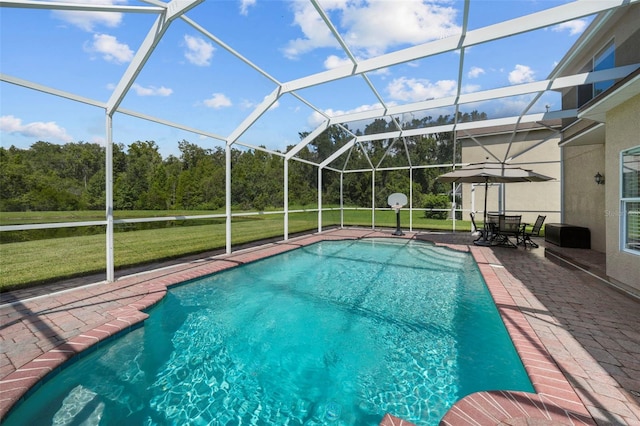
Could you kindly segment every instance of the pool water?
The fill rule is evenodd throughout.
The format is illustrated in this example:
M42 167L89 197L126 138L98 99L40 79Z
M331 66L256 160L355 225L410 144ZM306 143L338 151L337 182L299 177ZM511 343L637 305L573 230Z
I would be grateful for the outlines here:
M166 298L151 310L145 325L109 342L65 368L14 410L5 424L204 425L377 425L386 412L419 425L436 425L455 401L472 392L496 389L534 391L471 255L417 241L393 239L370 239L355 241L322 242L223 272L171 289Z

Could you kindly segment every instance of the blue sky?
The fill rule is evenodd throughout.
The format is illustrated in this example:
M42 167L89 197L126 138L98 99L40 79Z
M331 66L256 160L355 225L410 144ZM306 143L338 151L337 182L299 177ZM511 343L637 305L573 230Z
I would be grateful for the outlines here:
M106 103L156 18L154 14L65 12L3 7L0 11L0 66L3 74ZM276 88L275 84L189 24L179 18L172 23L122 103L121 107L226 137ZM185 15L280 83L317 73L345 63L347 56L327 29L313 6L308 1L252 0L208 0ZM379 0L323 0L319 2L355 57L360 60L461 33L463 1ZM545 79L588 24L587 18L469 48L465 53L462 86L465 93ZM105 143L105 117L102 109L3 82L0 86L0 134L2 146L26 148L38 140L59 143L83 141ZM388 106L456 94L460 53L452 52L368 73L370 81ZM244 142L280 150L299 141L298 132L311 131L319 122L318 114L294 96L285 95L239 139ZM380 107L378 100L362 77L356 76L299 91L299 96L331 116ZM164 156L178 153L178 142L184 139L207 148L223 146L221 141L117 113L114 117L113 141L127 145L138 140L155 140ZM475 29L567 3L562 1L470 1L469 30ZM493 117L515 115L531 98L519 97L473 106ZM548 96L536 108L560 109L559 97ZM140 6L150 6L141 2L100 0L94 3Z

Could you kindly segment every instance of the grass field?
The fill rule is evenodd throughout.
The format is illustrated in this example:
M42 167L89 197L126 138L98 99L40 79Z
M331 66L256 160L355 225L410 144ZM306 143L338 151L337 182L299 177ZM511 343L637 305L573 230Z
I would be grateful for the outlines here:
M104 272L106 268L106 239L104 233L96 235L68 236L64 237L0 244L0 291L41 284L72 277ZM225 220L215 220L208 224L193 226L175 226L166 228L119 232L114 233L114 262L117 269L224 248L225 244ZM284 214L277 213L235 217L232 223L232 246L265 239L284 236ZM1 225L55 222L103 220L103 212L34 212L30 213L0 213ZM317 230L318 212L289 213L289 233ZM425 219L422 211L413 211L413 229L451 230L452 224L451 220L439 220ZM357 210L345 210L344 215L345 226L371 226L371 210ZM128 219L155 216L192 216L200 214L213 214L209 211L205 212L128 212L114 216ZM392 211L377 211L375 227L396 227L396 214ZM340 213L337 209L323 212L323 227L340 225ZM400 213L402 229L407 229L409 225L409 212L405 210ZM470 222L456 221L456 230L470 230Z

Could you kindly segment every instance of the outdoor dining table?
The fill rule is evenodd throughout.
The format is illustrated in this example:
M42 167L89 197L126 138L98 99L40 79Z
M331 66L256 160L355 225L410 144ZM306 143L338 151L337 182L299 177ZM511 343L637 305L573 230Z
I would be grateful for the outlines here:
M520 240L519 235L525 224L520 222L517 224L516 229L511 229L506 231L500 228L500 224L505 222L505 218L509 215L494 213L487 213L487 219L484 224L484 230L486 238L477 245L516 247L509 239L509 236L516 236L518 243Z

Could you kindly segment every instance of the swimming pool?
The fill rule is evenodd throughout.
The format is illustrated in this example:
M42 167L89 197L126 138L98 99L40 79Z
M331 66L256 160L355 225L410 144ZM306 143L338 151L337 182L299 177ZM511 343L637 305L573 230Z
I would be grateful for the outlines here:
M102 423L151 424L337 424L378 424L385 411L418 424L436 424L453 402L474 391L497 389L534 391L506 332L476 266L470 255L410 240L376 239L356 241L322 242L208 277L173 289L152 311L144 326L114 340L69 366L43 385L11 413L6 424L29 424L51 419L54 424Z

